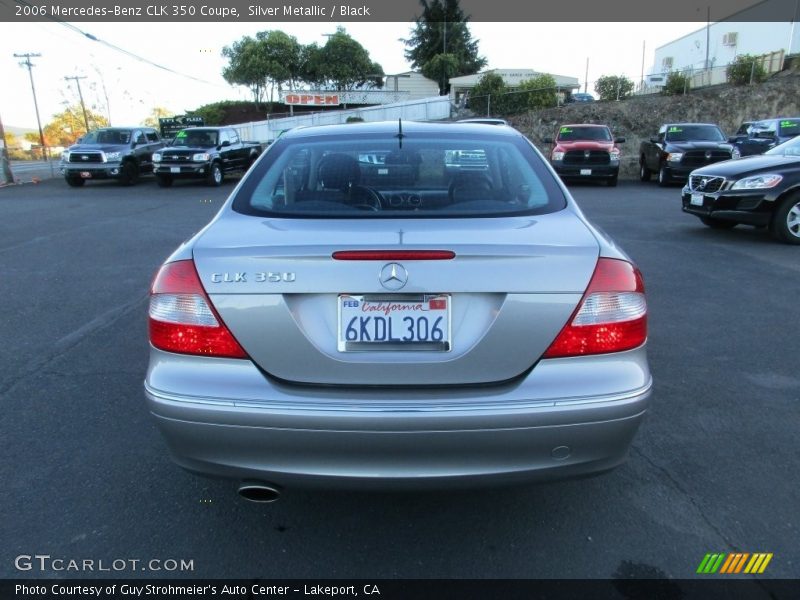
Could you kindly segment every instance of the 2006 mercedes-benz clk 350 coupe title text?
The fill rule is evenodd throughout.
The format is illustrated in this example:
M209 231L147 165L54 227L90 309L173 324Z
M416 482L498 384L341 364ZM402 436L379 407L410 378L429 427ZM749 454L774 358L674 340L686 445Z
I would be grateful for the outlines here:
M193 472L242 480L240 492L250 499L273 500L285 486L380 488L463 485L548 479L597 473L621 464L646 410L652 384L645 351L647 313L642 276L626 255L587 220L539 152L515 129L502 125L405 123L396 122L307 128L290 131L273 143L233 192L211 223L172 254L153 280L149 313L151 356L145 384L148 405L177 463ZM446 168L455 155L479 157L456 170Z

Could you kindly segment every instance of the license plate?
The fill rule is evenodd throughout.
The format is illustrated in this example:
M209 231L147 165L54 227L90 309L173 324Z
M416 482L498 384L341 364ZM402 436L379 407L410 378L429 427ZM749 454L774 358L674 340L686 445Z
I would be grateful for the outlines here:
M91 172L80 172L80 177L86 179L88 179L92 177L92 176Z
M590 175L592 174L592 170L590 169L580 169L580 175Z
M171 167L170 170L171 173L180 173L180 167Z
M451 328L450 319L451 297L446 294L415 295L369 296L341 294L338 298L338 350L342 352L361 351L429 351L448 352L451 348Z
M703 206L704 202L704 195L700 193L692 193L691 195L690 204L692 205L699 206Z

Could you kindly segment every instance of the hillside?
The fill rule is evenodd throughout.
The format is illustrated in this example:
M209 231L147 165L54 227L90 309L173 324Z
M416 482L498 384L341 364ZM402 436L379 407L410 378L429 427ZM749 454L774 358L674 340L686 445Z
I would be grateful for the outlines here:
M685 96L639 96L616 102L600 102L570 105L509 117L509 121L532 140L546 154L550 149L541 139L554 136L555 128L565 123L604 123L610 126L614 135L624 137L621 177L632 178L638 176L638 152L640 141L656 134L660 125L667 122L710 122L719 124L727 135L732 135L743 121L780 116L800 116L800 73L785 71L762 84L750 86L719 86L693 91Z

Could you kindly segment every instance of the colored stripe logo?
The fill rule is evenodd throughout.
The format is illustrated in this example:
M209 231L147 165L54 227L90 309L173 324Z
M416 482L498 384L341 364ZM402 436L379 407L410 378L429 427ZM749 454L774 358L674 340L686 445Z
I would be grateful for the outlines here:
M742 573L747 574L759 574L764 573L774 554L772 553L707 553L704 557L697 569L696 573L701 574L738 574Z

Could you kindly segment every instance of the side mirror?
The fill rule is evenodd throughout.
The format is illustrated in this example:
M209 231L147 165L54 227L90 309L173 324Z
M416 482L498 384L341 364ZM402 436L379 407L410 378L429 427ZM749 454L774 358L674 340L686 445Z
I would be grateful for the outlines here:
M542 142L546 144L550 144L554 143L553 138L548 137L542 139Z
M738 140L739 139L735 136L732 136L727 138L728 143L733 144L735 144Z
M228 140L224 140L220 145L220 149L222 147L229 147L231 144L232 143Z
M625 143L625 141L626 141L624 137L617 137L614 139L614 143L618 144Z
M659 141L660 141L658 136L654 136L650 137L650 142L653 143L659 143Z

